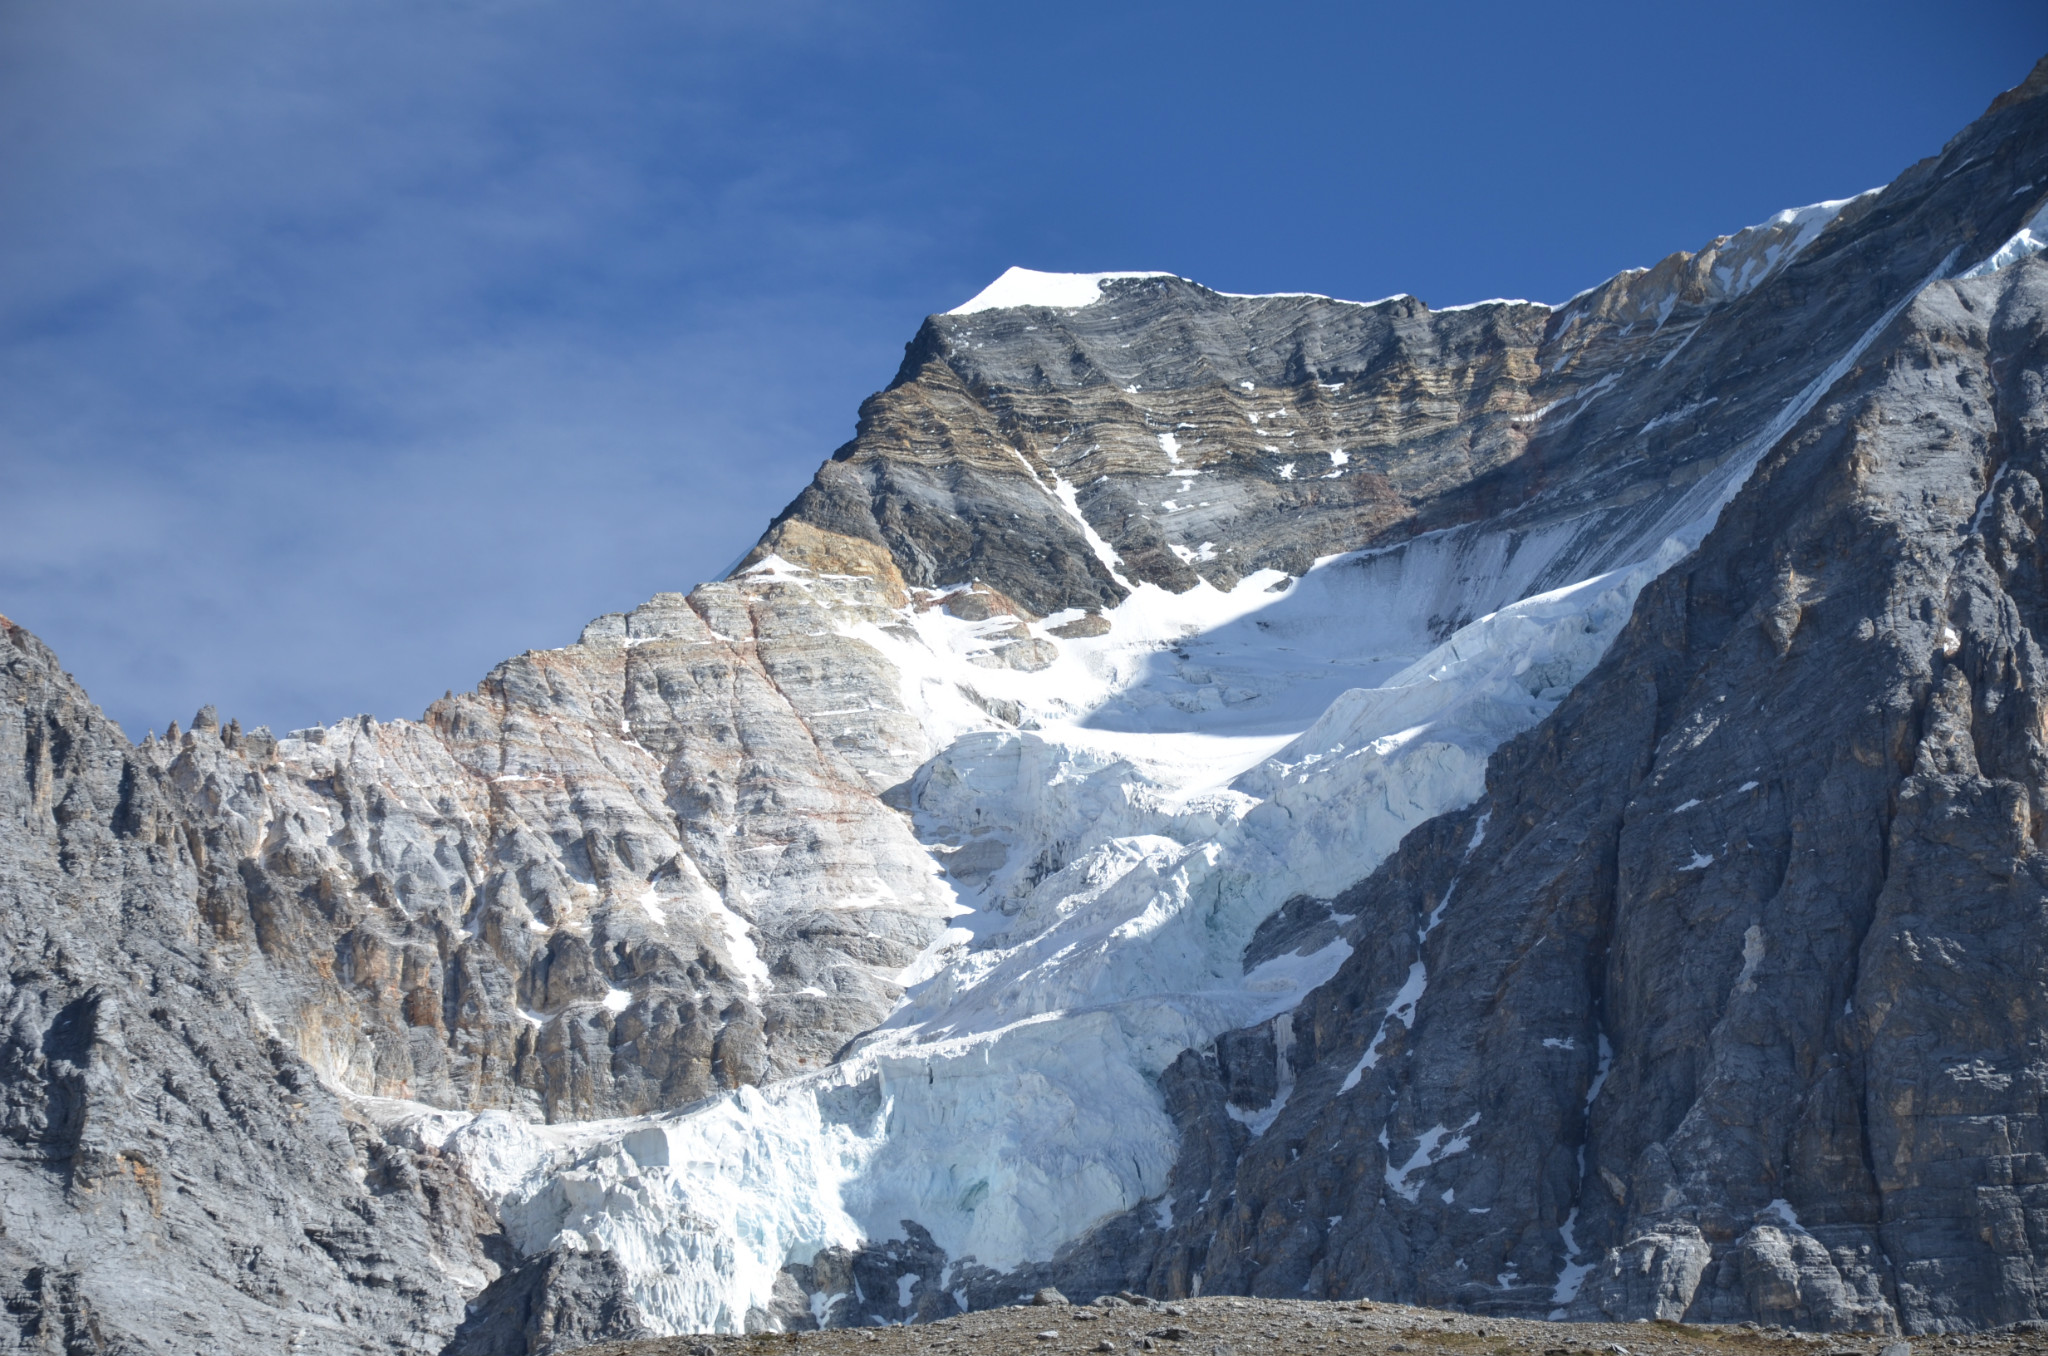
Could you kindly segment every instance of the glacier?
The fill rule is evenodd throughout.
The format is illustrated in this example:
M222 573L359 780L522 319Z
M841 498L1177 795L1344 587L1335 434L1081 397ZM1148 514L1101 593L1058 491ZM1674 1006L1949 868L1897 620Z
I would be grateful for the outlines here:
M488 1192L519 1249L604 1249L616 1255L648 1320L667 1332L742 1331L769 1309L779 1272L829 1249L897 1238L914 1222L950 1259L1003 1272L1048 1256L1107 1217L1162 1198L1177 1145L1156 1081L1181 1051L1290 1011L1349 956L1344 941L1246 969L1241 960L1257 926L1295 896L1330 897L1370 872L1416 824L1477 801L1493 749L1543 718L1608 650L1644 585L1695 549L1766 449L1808 411L1920 289L1913 289L1712 473L1650 501L1511 531L1477 523L1319 560L1299 578L1262 569L1225 592L1203 582L1179 595L1143 582L1106 615L1105 634L1062 640L1049 664L1026 672L995 661L1017 620L967 621L925 601L844 629L894 666L904 700L936 750L907 788L916 830L955 894L953 925L898 978L908 987L894 1014L827 1069L638 1120L546 1126L383 1101L368 1109L394 1133L454 1155ZM837 581L772 556L754 567L829 593ZM1015 703L1015 729L990 731L986 702ZM1039 486L1078 517L1070 485ZM1262 1133L1280 1105L1241 1118ZM1072 618L1060 613L1030 626L1035 637ZM824 1322L837 1298L818 1294L811 1309ZM1447 1128L1436 1154L1460 1145Z
M852 630L896 665L907 702L942 749L913 780L916 829L949 874L960 910L947 934L901 978L911 983L897 1012L845 1059L820 1072L637 1121L535 1126L511 1117L386 1109L414 1138L454 1155L493 1192L512 1240L529 1253L560 1245L614 1252L647 1316L670 1332L737 1331L769 1303L779 1269L832 1247L897 1237L915 1220L950 1257L1002 1271L1048 1255L1108 1215L1161 1196L1176 1148L1155 1080L1180 1051L1292 1009L1346 959L1346 943L1244 969L1242 954L1257 925L1295 895L1331 896L1370 870L1419 822L1477 799L1491 750L1541 718L1604 653L1642 587L1697 542L1704 520L1634 561L1563 587L1514 598L1541 560L1580 544L1561 533L1534 553L1469 530L1321 561L1299 580L1261 570L1226 593L1204 584L1177 596L1144 584L1111 613L1107 635L1063 642L1059 660L1033 674L977 665L988 627L930 608ZM992 732L961 686L1020 704L1032 729ZM1491 609L1434 644L1425 621L1445 604Z

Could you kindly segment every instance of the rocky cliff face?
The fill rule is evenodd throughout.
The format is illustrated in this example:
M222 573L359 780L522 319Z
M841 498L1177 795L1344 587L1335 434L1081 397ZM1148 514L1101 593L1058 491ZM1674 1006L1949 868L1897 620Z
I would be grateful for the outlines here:
M1028 1285L1394 1297L1513 1313L1778 1320L1818 1328L1930 1331L2045 1315L2037 966L2048 800L2040 645L2048 401L2048 73L1884 190L1795 212L1553 306L1226 296L1173 277L1012 275L913 339L899 377L732 578L591 623L575 646L523 655L411 722L354 721L277 738L214 717L132 747L20 627L0 637L0 889L6 893L5 1289L20 1347L53 1350L533 1351L630 1332L895 1321L1008 1300Z
M7 961L0 1142L6 1334L20 1349L71 1352L192 1349L433 1351L461 1318L464 1295L488 1280L504 1250L488 1204L450 1160L392 1149L340 1101L296 1050L287 1025L249 994L236 953L215 941L201 903L202 842L149 762L90 706L40 643L10 623L0 629L0 673L7 699L0 749L8 775L0 781L0 882Z
M1150 1266L1151 1283L1285 1294L1389 1293L1488 1310L1925 1331L2034 1317L2048 1254L2030 1223L2043 1187L2036 1047L2047 1001L2036 970L2043 889L2040 483L2048 473L2048 270L2038 263L1913 289L1778 439L1697 552L1647 587L1611 652L1549 719L1496 754L1479 805L1410 835L1383 868L1335 903L1360 947L1333 981L1289 1016L1183 1056L1171 1075L1185 1133L1204 1146L1176 1166L1174 1226ZM1804 267L1851 270L1877 255L1937 278L1993 247L1931 232L1913 249L1914 214L1982 196L2030 199L2042 177L2042 119L2017 100L1887 190L1863 220ZM1262 1135L1245 1136L1223 1112L1271 1104L1275 1063L1285 1064L1294 1092Z
M900 990L891 980L937 935L951 903L928 856L877 793L906 779L930 750L876 657L831 636L825 618L891 616L871 580L843 581L827 595L769 578L712 585L591 623L578 645L508 660L474 692L437 702L420 723L361 720L273 739L221 730L208 712L187 733L141 747L141 774L176 804L212 935L248 950L249 977L302 1055L335 1084L359 1093L562 1120L636 1114L826 1064L842 1044L886 1015Z
M1230 296L1163 274L1106 277L1099 301L1079 308L1030 304L1031 284L997 285L956 312L927 319L892 386L863 405L858 432L775 523L750 561L771 553L828 571L883 555L914 586L983 582L1039 615L1115 606L1140 582L1181 594L1201 579L1225 591L1260 568L1303 574L1316 559L1460 523L1534 521L1529 500L1611 499L1614 510L1643 497L1644 473L1622 474L1616 462L1683 448L1704 420L1665 399L1668 383L1640 378L1689 343L1700 325L1786 268L1845 207L1855 218L1869 202L1812 207L1613 279L1561 308L1499 301L1435 313L1409 295L1363 305L1314 296ZM1619 386L1605 403L1667 417L1646 446L1616 409L1600 421L1575 418L1586 402ZM1556 583L1583 576L1566 564L1544 577ZM1437 619L1445 635L1468 617Z
M1291 1022L1295 1095L1263 1137L1185 1161L1187 1209L1158 1265L1229 1288L1394 1291L1483 1308L1921 1330L2034 1316L2044 1255L2024 1222L2040 1189L2034 1038L2045 1000L2033 962L2048 864L2041 851L2035 547L2047 426L2040 380L2048 270L1927 289L1759 469L1698 553L1648 587L1612 652L1544 724L1497 754L1478 810L1433 824L1335 907L1355 916L1360 952ZM1182 1057L1192 1125L1217 1126L1210 1104L1265 1103L1229 1060ZM1271 1069L1275 1043L1262 1031L1236 1062Z

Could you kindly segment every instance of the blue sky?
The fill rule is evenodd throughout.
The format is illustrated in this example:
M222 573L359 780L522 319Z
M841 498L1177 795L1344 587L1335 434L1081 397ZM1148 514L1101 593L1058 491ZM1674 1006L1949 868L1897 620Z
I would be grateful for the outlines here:
M1057 270L1165 269L1229 291L1309 290L1362 299L1409 291L1436 306L1501 295L1550 300L1794 205L1874 187L1938 147L2048 50L2048 7L2027 3L1430 4L691 4L628 0L7 0L0 4L0 610L40 634L132 736L201 705L280 729L361 713L406 717L518 650L569 643L588 617L717 575L851 432L858 401L888 380L922 315L958 304L1010 264Z

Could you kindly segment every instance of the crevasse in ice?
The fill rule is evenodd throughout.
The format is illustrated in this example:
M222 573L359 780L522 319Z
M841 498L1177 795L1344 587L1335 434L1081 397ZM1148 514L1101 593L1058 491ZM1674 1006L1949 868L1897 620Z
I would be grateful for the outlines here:
M385 1107L385 1119L462 1160L525 1252L560 1245L613 1251L649 1320L673 1332L740 1329L769 1300L778 1270L826 1247L894 1237L912 1219L951 1257L1002 1270L1049 1254L1107 1216L1161 1196L1177 1146L1154 1080L1182 1050L1292 1009L1349 955L1345 942L1245 969L1240 960L1256 925L1294 895L1331 896L1369 873L1415 824L1478 799L1489 753L1546 715L1604 654L1646 584L1695 547L1763 452L1804 415L1908 301L1905 297L1713 474L1619 518L1597 514L1512 534L1479 524L1321 561L1297 581L1262 571L1225 593L1203 584L1179 596L1142 584L1112 613L1106 635L1062 641L1052 666L1031 674L971 664L987 626L908 607L889 625L847 624L896 666L904 700L939 750L913 781L917 828L958 892L957 924L901 977L909 986L897 1012L843 1061L818 1073L635 1121L533 1127L508 1116ZM1018 729L994 733L961 684L1019 709ZM1471 618L1440 637L1430 627L1441 618ZM1435 1152L1454 1152L1458 1132L1446 1127Z

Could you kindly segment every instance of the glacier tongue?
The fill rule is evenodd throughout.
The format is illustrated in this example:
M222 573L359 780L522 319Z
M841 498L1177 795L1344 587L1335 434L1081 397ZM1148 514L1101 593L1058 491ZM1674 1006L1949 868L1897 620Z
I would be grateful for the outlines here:
M1432 646L1425 623L1446 590L1485 605L1515 585L1496 574L1447 579L1441 564L1473 554L1441 542L1323 562L1276 599L1277 575L1255 575L1227 595L1204 586L1178 597L1145 586L1113 614L1109 635L1066 644L1053 669L1027 675L975 666L977 627L930 609L868 638L893 660L943 746L911 786L919 834L949 866L963 909L891 1019L834 1068L763 1090L748 1088L674 1115L615 1125L556 1155L502 1199L501 1212L520 1247L606 1247L624 1264L645 1313L671 1331L737 1330L769 1303L777 1272L830 1246L897 1237L914 1220L948 1256L1003 1270L1047 1256L1103 1218L1161 1195L1177 1146L1154 1081L1182 1050L1291 1009L1349 955L1344 942L1245 971L1241 958L1257 925L1294 895L1330 896L1368 872L1419 822L1477 799L1491 750L1542 717L1603 654L1645 583L1691 547L1697 528L1631 565L1492 609ZM950 693L969 682L986 695L1017 702L1039 728L992 731Z
M827 1248L897 1238L913 1222L951 1259L1003 1271L1045 1258L1104 1218L1162 1195L1177 1145L1155 1081L1181 1051L1291 1010L1348 957L1346 942L1244 968L1245 948L1260 923L1295 895L1329 897L1369 873L1415 825L1479 798L1490 752L1545 716L1605 653L1644 585L1696 546L1767 443L1764 438L1647 516L1619 523L1596 514L1519 535L1472 527L1321 561L1299 580L1260 571L1226 593L1204 584L1177 596L1145 583L1111 613L1107 634L1063 641L1048 666L1028 672L989 662L1011 630L912 605L887 624L848 624L897 668L905 700L938 750L909 785L918 835L945 867L960 904L954 926L901 977L909 987L894 1014L828 1070L638 1121L529 1129L543 1147L517 1152L494 1126L480 1176L503 1186L509 1162L527 1171L498 1197L500 1214L521 1249L605 1248L617 1256L648 1319L672 1332L738 1330L768 1314L778 1272ZM1569 561L1590 569L1580 582L1532 593ZM991 729L988 707L1013 703L1012 729Z

